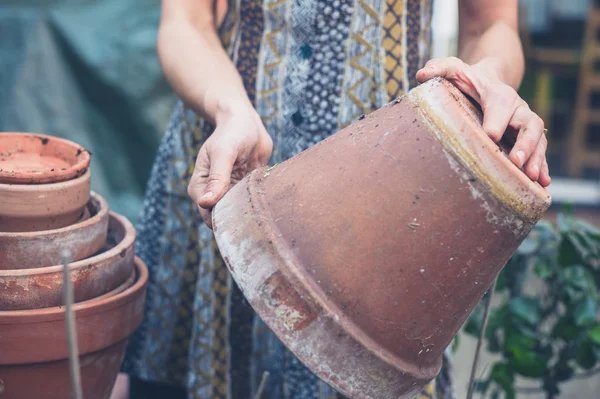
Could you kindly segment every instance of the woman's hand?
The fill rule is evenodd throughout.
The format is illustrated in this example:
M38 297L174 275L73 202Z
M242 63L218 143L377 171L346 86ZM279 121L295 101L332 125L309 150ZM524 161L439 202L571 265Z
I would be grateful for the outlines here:
M253 170L268 163L271 156L273 144L258 115L253 108L249 106L241 110L225 112L217 117L215 130L200 149L196 162L194 171L188 187L188 193L196 204L207 226L212 229L211 210L232 186Z
M549 185L551 181L545 154L547 146L547 141L544 130L544 124L540 117L533 112L525 101L521 99L515 90L500 79L491 65L484 59L474 65L469 65L454 57L430 60L416 75L417 79L421 83L436 76L440 76L450 81L459 89L470 96L481 105L484 116L483 127L486 132L495 142L499 142L509 126L518 132L514 146L509 155L510 160L518 167L523 169L529 178L534 181L538 181L544 187Z

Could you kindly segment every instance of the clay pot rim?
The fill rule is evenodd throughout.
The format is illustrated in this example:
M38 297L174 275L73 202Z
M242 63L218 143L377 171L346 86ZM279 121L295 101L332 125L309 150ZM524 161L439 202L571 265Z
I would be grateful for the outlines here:
M89 168L91 157L89 151L82 146L70 140L64 138L37 133L25 132L0 132L0 140L5 137L18 135L25 138L29 137L33 137L37 139L61 143L70 147L75 151L80 151L77 156L77 161L64 170L59 170L52 172L28 172L0 171L0 182L5 182L5 184L31 185L50 184L71 180L85 173Z
M0 239L20 239L18 240L33 238L41 238L48 236L59 234L61 235L96 223L100 220L106 217L109 212L109 207L107 201L100 195L92 191L88 203L91 201L98 201L97 213L82 222L78 222L62 228L28 232L0 232Z
M73 311L77 317L99 313L102 313L123 305L136 299L136 294L145 288L149 278L149 273L148 269L140 258L136 256L134 259L134 271L137 277L134 284L120 293L110 297L102 296L74 304ZM0 324L29 324L56 320L63 318L65 313L64 306L54 306L56 307L28 310L0 311Z
M77 270L99 262L104 259L114 257L123 251L132 246L135 241L136 236L136 232L131 222L125 217L114 212L110 212L109 217L117 220L123 227L125 231L123 239L119 243L109 250L85 259L69 263L69 266L72 272ZM27 269L18 269L0 270L0 278L17 277L23 277L33 275L40 275L61 272L63 267L62 265L55 265L53 266L42 267Z
M129 277L121 284L115 288L98 297L89 299L85 301L77 302L81 304L94 300L96 301L100 301L117 295L131 287L136 281L138 273L136 268L134 268L131 273ZM40 309L41 310L44 308Z
M551 202L551 196L548 190L540 185L537 181L533 181L506 156L497 149L499 145L492 140L483 129L481 125L481 113L459 89L446 79L438 77L431 79L408 92L406 98L421 109L431 128L446 138L435 137L443 144L445 149L456 157L466 167L476 174L494 194L497 198L528 220L537 220L549 206ZM455 123L463 118L467 118L469 131L464 131L457 129ZM436 84L442 84L446 89L445 93L433 90ZM526 201L513 193L523 193L530 194ZM471 153L474 147L477 151L481 148L483 156ZM467 137L477 143L471 145L463 138ZM454 144L448 147L443 141L450 141Z
M54 183L38 184L18 184L0 183L0 192L13 192L26 193L49 192L53 192L70 188L72 186L76 186L82 181L90 179L91 175L90 169L87 169L82 175L70 180L62 181Z

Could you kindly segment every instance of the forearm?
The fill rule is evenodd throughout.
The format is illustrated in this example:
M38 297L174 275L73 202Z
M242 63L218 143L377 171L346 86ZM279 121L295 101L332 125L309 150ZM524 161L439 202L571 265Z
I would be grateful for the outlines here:
M233 63L223 48L215 30L211 25L200 29L184 19L176 19L162 22L159 30L157 47L160 62L164 73L172 88L186 105L206 118L213 123L217 121L221 115L243 109L251 109L251 105L244 87L242 80Z
M511 28L503 22L498 22L488 28L479 38L471 37L463 42L463 45L459 47L459 57L465 62L469 64L485 64L489 71L495 73L498 78L515 89L519 87L523 76L524 68L524 62L521 44L518 34Z
M521 82L524 70L524 60L521 43L517 29L518 25L517 4L516 0L460 0L459 19L459 58L471 65L476 64L483 65L487 73L495 74L500 80L517 90Z

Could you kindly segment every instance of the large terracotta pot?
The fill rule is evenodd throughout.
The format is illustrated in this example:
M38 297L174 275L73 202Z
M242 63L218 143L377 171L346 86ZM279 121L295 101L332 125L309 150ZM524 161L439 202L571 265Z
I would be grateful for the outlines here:
M36 268L60 264L62 250L67 248L71 255L71 260L76 261L89 257L98 252L103 246L107 238L109 215L108 205L102 197L94 193L86 207L84 218L76 223L69 226L58 229L35 232L7 233L0 232L0 270Z
M0 183L11 184L40 184L55 183L73 179L84 174L90 166L90 153L80 145L65 139L41 134L13 132L0 133Z
M131 223L124 217L110 212L107 244L101 252L94 256L70 264L72 278L74 290L74 300L78 302L87 300L103 294L117 287L125 281L133 269L135 230ZM57 306L62 303L62 290L63 284L62 265L29 269L0 270L0 310L13 310L36 309Z
M0 232L26 232L56 229L68 226L76 222L82 217L84 208L90 197L90 172L89 170L81 176L71 180L56 183L44 184L0 184Z
M29 398L62 399L71 397L64 317L64 307L46 309L5 312L0 312L0 394L3 399L20 399ZM137 281L130 288L114 296L91 300L74 305L81 368L83 395L85 399L108 399L122 361L128 337L140 324L142 320L148 272L146 266L136 257Z
M256 311L291 351L316 374L349 398L410 398L439 372L443 351L534 224L551 203L549 193L531 180L508 160L504 151L489 139L481 127L481 115L457 89L445 80L433 79L290 160L272 168L258 170L236 185L218 204L212 214L218 246L235 280Z

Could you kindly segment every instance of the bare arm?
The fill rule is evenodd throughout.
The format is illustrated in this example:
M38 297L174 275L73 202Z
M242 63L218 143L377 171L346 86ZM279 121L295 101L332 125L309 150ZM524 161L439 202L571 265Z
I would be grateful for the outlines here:
M524 61L521 43L518 33L518 0L459 0L459 58L468 64L485 63L489 72L496 74L499 79L515 89L520 85L524 70Z
M509 156L512 162L526 173L532 180L537 181L543 186L548 186L551 181L545 156L547 141L544 131L544 123L519 96L516 91L522 80L524 69L524 62L521 43L518 34L518 0L459 0L459 58L453 57L430 60L417 74L417 79L422 82L434 76L442 76L453 82L457 87L477 101L482 107L484 116L483 127L487 134L497 143L506 133L509 126L511 132L519 132Z
M216 129L202 146L197 157L194 171L188 186L188 193L197 206L206 224L211 227L211 210L233 184L254 169L268 162L272 151L272 140L266 131L258 114L254 109L248 97L241 78L233 63L222 46L216 28L226 11L227 0L217 0L215 8L213 0L163 0L157 48L161 66L168 81L177 94L186 105L216 125Z
M164 74L172 87L185 104L212 122L216 122L220 114L240 109L251 108L241 77L222 46L216 30L220 18L214 14L213 0L163 0L157 46L159 58ZM217 10L220 17L225 10L226 2L219 0Z

